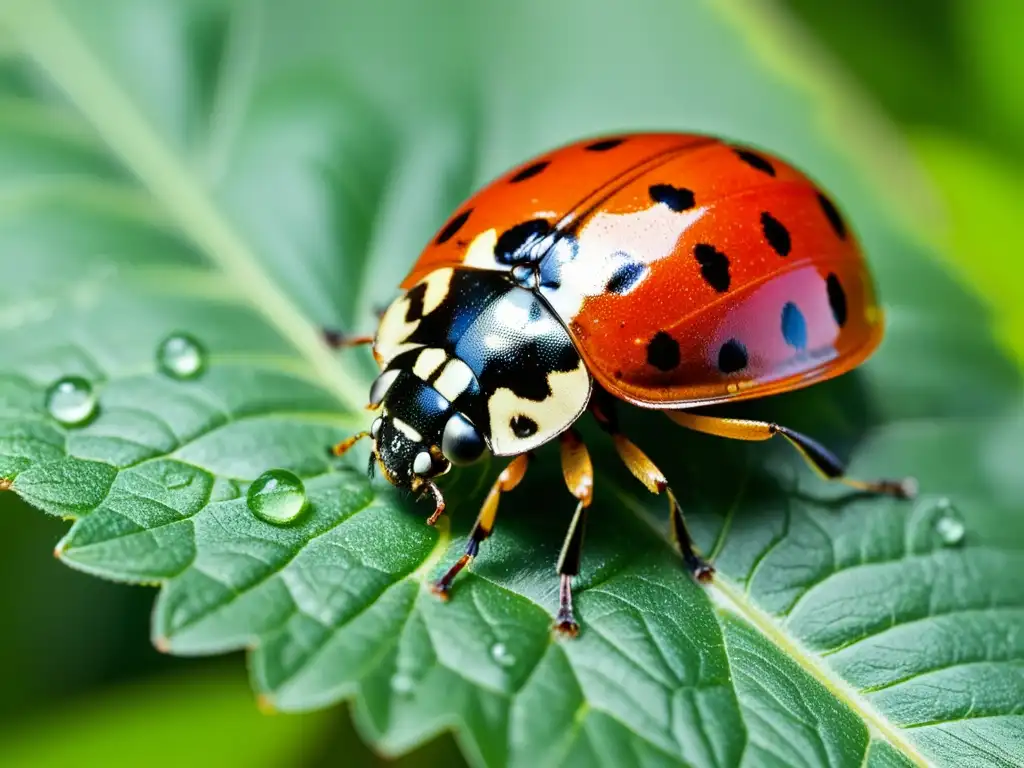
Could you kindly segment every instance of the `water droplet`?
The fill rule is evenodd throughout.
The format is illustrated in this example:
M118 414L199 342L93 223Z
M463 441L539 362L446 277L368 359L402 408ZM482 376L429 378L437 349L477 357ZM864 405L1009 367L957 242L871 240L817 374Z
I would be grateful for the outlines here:
M48 411L57 421L66 426L79 426L85 423L96 413L98 401L91 383L82 377L68 376L55 381L46 392L45 400Z
M406 674L402 673L397 673L390 679L390 688L396 693L402 695L407 695L411 693L415 686L415 682L413 678Z
M292 472L281 469L273 469L264 473L252 483L247 494L247 504L251 512L260 519L273 524L284 524L294 521L303 510L306 503L305 489L301 480Z
M177 379L189 379L197 376L204 370L206 353L202 345L193 337L184 333L176 333L169 336L162 341L157 351L157 363L159 368L164 374Z
M948 499L941 499L936 506L940 513L935 519L934 528L944 546L956 546L962 543L966 533L966 527L959 514Z
M514 665L517 662L515 656L511 654L504 643L498 642L493 645L490 650L492 658L500 665L507 667Z

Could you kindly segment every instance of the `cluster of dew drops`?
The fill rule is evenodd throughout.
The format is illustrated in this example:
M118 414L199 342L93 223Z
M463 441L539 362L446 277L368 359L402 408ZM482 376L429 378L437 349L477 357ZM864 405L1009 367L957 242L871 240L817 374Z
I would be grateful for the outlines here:
M247 493L247 506L254 516L270 524L285 525L297 520L307 507L305 488L300 478L286 469L270 469L258 477L250 486ZM84 377L73 375L59 378L46 390L45 406L53 418L66 427L81 427L90 423L99 411L99 398L91 382ZM175 380L185 381L199 378L206 368L207 352L199 341L187 333L177 332L166 337L156 348L156 364L161 373ZM947 498L927 502L932 528L940 544L944 546L958 546L965 537L965 526L956 509ZM10 488L11 481L0 477L0 489ZM497 656L502 656L500 643Z
M259 476L251 485L247 493L247 506L254 516L268 523L283 525L295 521L306 508L306 495L303 483L294 473L284 469L271 469ZM99 397L92 383L82 376L72 375L62 377L50 385L45 394L45 405L49 414L62 425L69 428L85 427L97 416L100 406ZM171 379L186 381L198 379L206 369L208 355L204 347L197 339L186 333L176 332L166 337L158 346L156 352L156 364L160 372Z

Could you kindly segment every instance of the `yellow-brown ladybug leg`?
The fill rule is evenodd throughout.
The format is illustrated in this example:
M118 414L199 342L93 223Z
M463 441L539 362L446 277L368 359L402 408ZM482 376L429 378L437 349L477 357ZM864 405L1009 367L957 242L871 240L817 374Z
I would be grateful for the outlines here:
M714 574L714 567L699 555L686 525L682 510L663 473L646 454L620 432L613 404L609 398L594 398L590 409L601 427L611 435L618 455L629 470L651 493L658 494L665 492L670 503L670 523L672 536L687 568L698 581L708 582Z
M493 530L501 494L515 488L522 480L527 469L531 455L527 453L516 457L509 463L496 480L484 501L467 543L465 552L455 564L436 582L431 587L431 591L443 599L447 599L448 593L455 577L477 555L480 543L490 536Z
M558 559L557 570L559 577L559 607L555 622L555 629L565 635L576 636L580 630L573 614L571 586L572 579L579 573L587 510L593 498L594 474L589 453L576 431L570 428L560 436L563 475L570 492L577 498L578 502Z
M341 457L346 453L360 440L371 436L369 431L362 431L336 444L332 449L332 453L336 456Z
M337 349L353 347L371 344L375 341L373 336L349 336L335 329L324 328L322 331L323 338L327 345L333 349Z
M726 438L753 441L762 441L780 435L796 448L810 466L826 479L840 482L862 491L906 499L913 498L917 491L917 484L914 478L884 479L865 481L847 477L845 465L826 448L814 440L789 428L773 423L750 420L710 417L682 411L665 411L666 415L678 424L689 429Z

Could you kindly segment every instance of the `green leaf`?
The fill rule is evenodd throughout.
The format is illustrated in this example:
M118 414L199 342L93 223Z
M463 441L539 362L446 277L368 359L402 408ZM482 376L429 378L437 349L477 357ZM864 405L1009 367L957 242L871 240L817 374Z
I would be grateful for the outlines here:
M58 549L67 564L109 578L162 584L152 627L157 646L184 655L250 648L252 681L269 707L302 711L353 697L361 734L385 753L400 753L449 728L473 765L1010 765L1024 760L1024 588L1024 521L1020 513L1021 374L994 344L987 311L893 215L892 143L864 155L886 131L824 76L811 78L801 44L770 17L745 7L650 0L596 11L585 1L497 3L164 2L23 0L6 6L0 81L0 267L8 290L0 314L0 471L32 505L76 520ZM318 338L321 323L365 331L422 245L464 195L510 164L570 138L608 131L658 127L709 131L765 146L807 168L840 200L865 244L887 307L890 330L879 354L859 372L808 390L731 410L803 428L838 448L858 476L914 474L924 490L916 504L848 496L817 481L783 445L738 445L673 429L658 414L629 412L625 425L679 489L699 545L717 559L719 579L702 589L685 574L667 541L664 505L633 482L595 429L584 425L599 473L576 603L584 632L576 642L556 641L548 628L558 595L552 567L572 509L550 446L523 486L506 500L496 534L444 605L423 586L461 551L477 504L499 464L455 473L446 486L454 529L422 525L426 510L365 479L361 460L333 462L326 446L367 424L361 408L373 367L367 355L329 353ZM296 523L279 528L250 515L243 496L248 483L273 466L289 469L304 479L310 508ZM65 429L46 413L44 390L68 373L95 381L101 410L86 427ZM200 339L211 355L202 377L180 382L157 372L159 341L179 329ZM957 513L967 526L961 546L946 546L936 524Z

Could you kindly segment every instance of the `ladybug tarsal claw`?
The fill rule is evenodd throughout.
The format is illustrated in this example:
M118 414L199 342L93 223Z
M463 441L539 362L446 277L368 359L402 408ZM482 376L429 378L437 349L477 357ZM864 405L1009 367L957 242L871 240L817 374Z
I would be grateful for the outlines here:
M431 593L443 602L447 602L450 598L450 586L439 581L430 584L429 588Z
M704 584L711 582L715 573L715 569L710 563L702 562L693 569L693 575L698 582Z
M432 482L428 481L425 485L424 493L428 492L431 493L435 501L435 508L433 512L428 518L426 522L428 526L434 526L445 510L445 503L440 489Z
M564 613L560 611L553 626L555 632L560 635L569 638L576 638L579 634L580 628L572 613Z
M918 481L913 477L907 477L900 480L885 482L893 489L889 492L895 497L908 500L913 499L917 496L919 489Z

